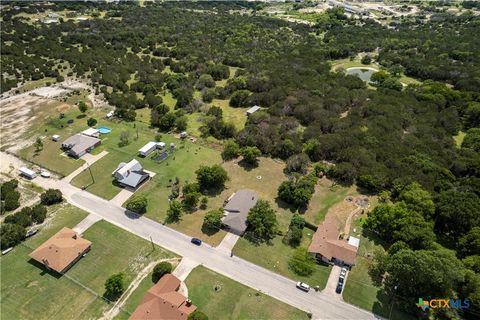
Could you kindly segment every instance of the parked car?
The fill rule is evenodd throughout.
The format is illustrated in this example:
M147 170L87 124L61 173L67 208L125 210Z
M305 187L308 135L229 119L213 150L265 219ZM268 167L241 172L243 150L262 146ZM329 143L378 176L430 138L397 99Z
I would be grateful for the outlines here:
M341 278L345 278L347 272L347 268L343 267L341 270L340 275Z
M27 232L25 236L26 238L30 237L34 235L38 232L38 229L32 229L28 231Z
M196 238L192 238L191 241L193 244L200 246L202 243L202 241L200 239Z
M340 276L339 279L338 283L343 285L344 281L345 278Z
M338 283L337 287L336 288L336 292L337 294L341 294L343 288L343 284L342 283Z
M310 286L309 285L302 282L297 282L296 287L303 291L308 292L310 290Z

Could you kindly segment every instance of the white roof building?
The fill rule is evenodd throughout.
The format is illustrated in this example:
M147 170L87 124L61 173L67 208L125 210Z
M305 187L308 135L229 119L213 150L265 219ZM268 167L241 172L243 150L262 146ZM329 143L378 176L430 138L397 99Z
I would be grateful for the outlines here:
M354 246L358 248L359 247L360 239L352 236L349 236L348 243L350 245Z
M32 179L36 177L36 173L33 171L25 167L21 167L20 169L19 167L20 174L30 179Z
M252 114L261 109L261 107L257 105L254 106L250 108L246 111L247 116Z
M89 128L81 132L81 134L92 137L99 137L100 135L100 134L99 130L98 130L94 128Z

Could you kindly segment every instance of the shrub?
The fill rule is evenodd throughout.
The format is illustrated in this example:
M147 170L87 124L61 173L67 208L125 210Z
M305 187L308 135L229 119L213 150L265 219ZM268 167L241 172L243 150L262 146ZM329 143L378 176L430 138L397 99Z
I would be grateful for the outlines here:
M200 204L200 208L202 209L206 209L208 204L208 198L204 196L200 199L201 206Z
M226 181L229 179L228 175L224 168L219 165L215 165L211 166L202 166L196 171L198 184L201 190L214 189L223 189Z
M241 151L241 153L243 157L243 161L251 165L256 165L258 161L258 157L261 155L261 151L256 147L248 146L246 147L244 147Z
M97 124L97 120L94 118L89 118L87 121L87 125L90 127L92 127L96 125Z
M4 250L14 246L21 242L25 237L26 232L25 228L19 225L14 224L4 223L0 229L0 244L1 250Z
M166 221L169 222L175 222L179 220L181 216L183 209L181 203L175 200L171 200L173 201L170 201L169 207L167 210L167 217Z
M205 215L204 222L204 226L211 230L218 230L221 228L222 222L221 220L224 213L222 208L218 209L211 210Z
M62 197L62 193L60 190L56 189L48 189L48 190L41 194L40 199L41 199L41 203L45 205L50 205L62 202L63 198Z
M32 208L31 214L32 220L36 223L42 223L45 219L47 215L47 211L46 207L40 204L38 204Z
M20 194L18 191L12 190L13 191L7 193L5 199L4 206L4 210L7 211L12 211L16 209L20 206L19 202Z
M105 296L110 299L114 300L118 298L123 292L125 288L124 281L124 274L122 273L117 273L108 278L105 283Z
M221 154L223 159L225 160L229 160L235 158L236 158L240 155L240 151L241 151L240 147L234 140L230 139L224 142L224 149Z
M31 216L32 211L30 207L25 207L19 212L12 215L7 216L4 221L6 223L19 225L25 228L31 226L33 222Z
M167 273L171 273L171 272L173 268L171 264L171 263L165 261L159 263L154 267L152 275L152 281L155 283L157 283L163 275Z
M146 212L148 201L145 195L135 195L129 199L126 204L126 209L139 214L142 214Z

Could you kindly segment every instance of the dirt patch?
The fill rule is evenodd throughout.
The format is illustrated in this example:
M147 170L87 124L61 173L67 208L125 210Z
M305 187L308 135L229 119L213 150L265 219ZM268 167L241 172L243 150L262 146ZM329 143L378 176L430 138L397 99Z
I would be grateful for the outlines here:
M55 109L59 112L64 113L68 111L70 108L71 110L71 106L67 104L63 104L59 106Z

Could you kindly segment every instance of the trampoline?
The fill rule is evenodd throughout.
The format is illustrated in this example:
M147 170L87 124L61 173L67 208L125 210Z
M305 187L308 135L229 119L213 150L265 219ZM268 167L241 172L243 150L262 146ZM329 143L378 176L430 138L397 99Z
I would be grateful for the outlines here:
M101 127L97 129L101 134L107 134L111 132L112 130L109 128L105 127Z
M168 153L167 152L163 152L158 154L157 154L152 157L152 161L153 160L157 162L160 162L165 160L168 156Z

